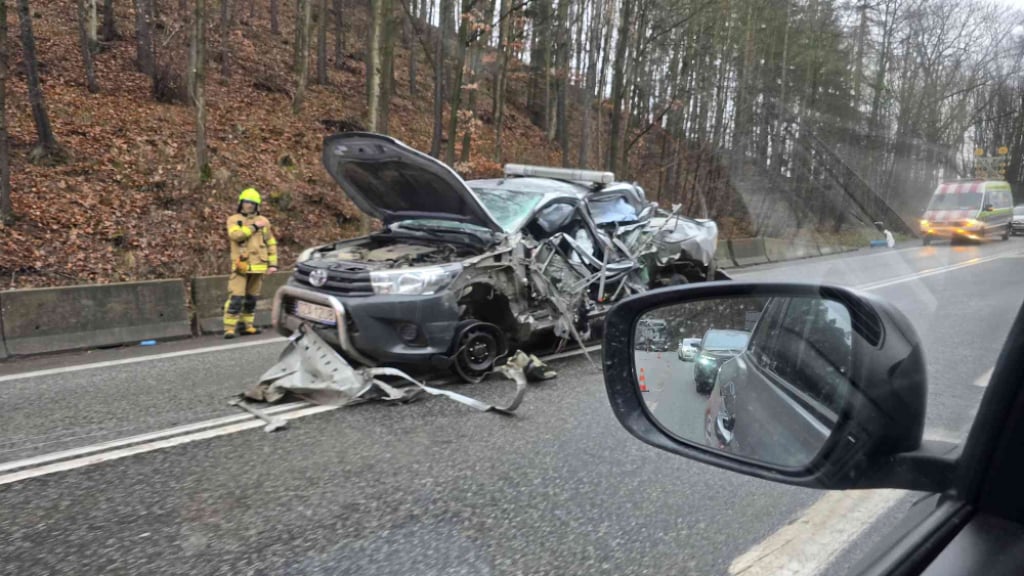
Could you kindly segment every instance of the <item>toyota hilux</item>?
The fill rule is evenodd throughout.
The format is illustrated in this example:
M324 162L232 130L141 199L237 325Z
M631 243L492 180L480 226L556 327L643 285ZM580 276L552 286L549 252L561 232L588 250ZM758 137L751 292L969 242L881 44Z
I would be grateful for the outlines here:
M639 185L618 181L608 172L507 165L503 178L466 181L443 163L392 138L371 133L343 133L325 138L322 165L359 209L382 223L372 234L307 249L299 256L292 279L275 294L273 316L276 329L287 336L306 323L348 360L365 366L386 365L408 369L450 369L467 382L481 379L512 350L554 338L566 342L587 342L611 303L654 287L728 277L716 269L714 256L718 232L715 221L682 217L677 206L670 212L647 200Z

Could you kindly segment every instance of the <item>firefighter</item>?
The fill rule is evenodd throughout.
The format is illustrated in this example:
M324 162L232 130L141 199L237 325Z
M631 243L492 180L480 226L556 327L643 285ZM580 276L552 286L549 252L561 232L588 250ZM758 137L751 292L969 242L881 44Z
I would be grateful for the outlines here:
M269 221L259 213L262 198L255 188L247 188L240 194L236 213L227 220L227 233L230 241L232 270L228 285L229 297L225 304L224 325L224 337L230 339L238 334L247 335L259 334L260 330L255 325L255 308L261 291L264 274L277 272L277 242L271 230Z

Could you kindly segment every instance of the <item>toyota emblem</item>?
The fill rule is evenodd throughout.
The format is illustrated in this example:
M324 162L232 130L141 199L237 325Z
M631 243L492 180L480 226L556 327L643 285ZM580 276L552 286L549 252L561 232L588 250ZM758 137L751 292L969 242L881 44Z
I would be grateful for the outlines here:
M317 287L321 287L327 282L328 278L328 274L325 270L321 269L315 269L310 273L309 277L309 281L312 286Z

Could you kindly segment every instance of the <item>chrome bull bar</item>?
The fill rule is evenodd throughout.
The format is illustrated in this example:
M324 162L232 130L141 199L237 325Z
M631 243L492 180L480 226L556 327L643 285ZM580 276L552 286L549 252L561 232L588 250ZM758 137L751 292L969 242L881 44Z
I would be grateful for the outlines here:
M278 289L274 297L272 309L272 321L274 329L283 336L291 336L296 329L289 326L288 319L293 318L300 323L307 321L296 316L290 315L284 304L285 298L290 298L324 306L334 311L336 329L339 343L343 352L351 358L367 366L375 366L377 362L367 357L358 351L353 344L347 329L347 313L343 304L334 296L296 286L287 285Z

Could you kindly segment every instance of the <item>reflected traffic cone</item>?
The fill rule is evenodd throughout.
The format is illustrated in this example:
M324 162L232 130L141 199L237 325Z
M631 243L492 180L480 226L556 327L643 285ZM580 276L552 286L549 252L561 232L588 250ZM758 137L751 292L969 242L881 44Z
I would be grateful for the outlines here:
M649 389L646 384L646 379L644 369L641 366L639 378L640 392L649 392Z

